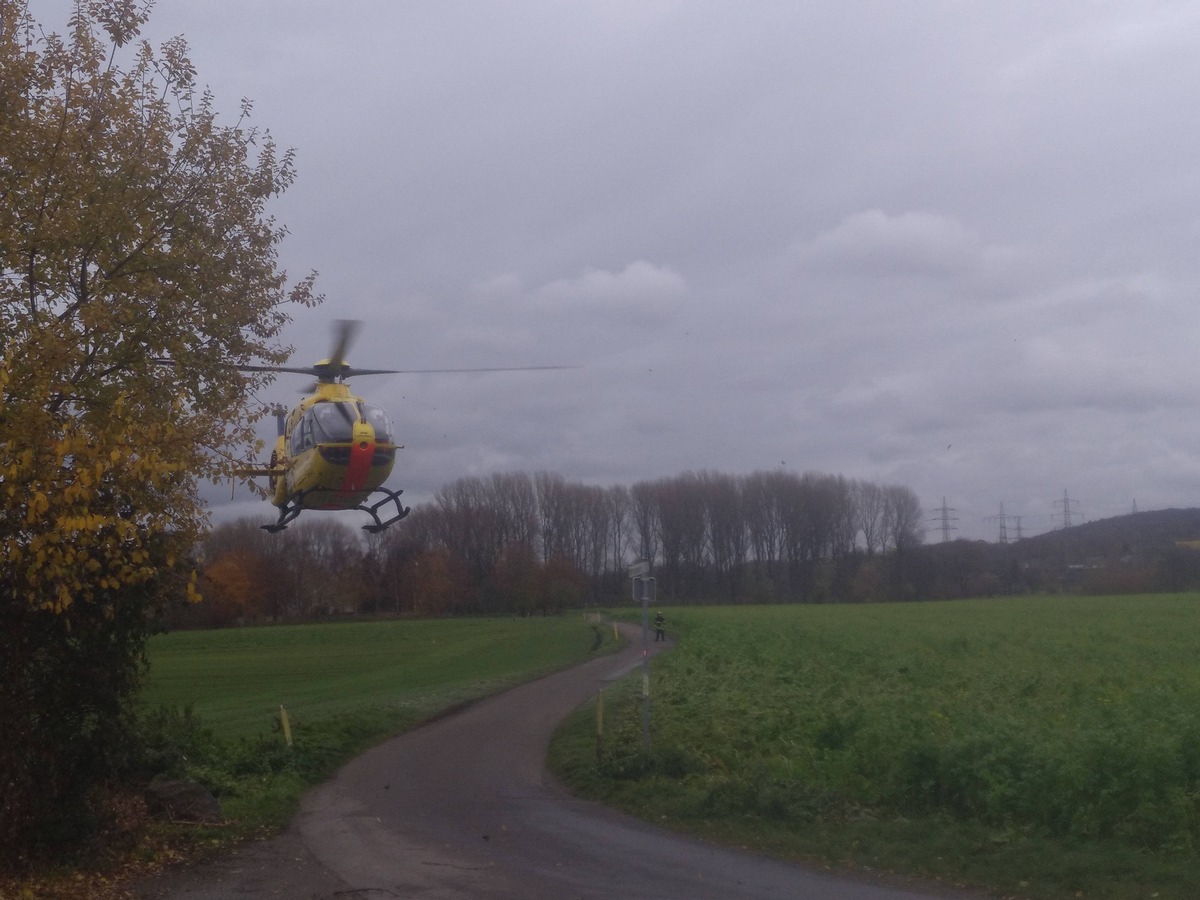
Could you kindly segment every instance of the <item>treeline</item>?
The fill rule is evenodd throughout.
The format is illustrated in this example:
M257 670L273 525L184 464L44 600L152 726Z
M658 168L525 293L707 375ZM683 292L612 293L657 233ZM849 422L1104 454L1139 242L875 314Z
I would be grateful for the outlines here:
M407 519L380 535L367 535L335 519L311 513L284 532L272 536L247 519L215 528L201 550L201 590L207 602L172 613L173 625L216 626L248 621L276 621L362 613L412 615L551 613L589 603L620 603L629 600L628 564L636 558L651 560L659 598L665 603L820 602L913 599L912 563L924 537L920 504L911 489L812 473L762 472L741 476L704 471L627 486L599 487L571 481L552 473L510 473L460 479L438 490L432 502L415 507Z

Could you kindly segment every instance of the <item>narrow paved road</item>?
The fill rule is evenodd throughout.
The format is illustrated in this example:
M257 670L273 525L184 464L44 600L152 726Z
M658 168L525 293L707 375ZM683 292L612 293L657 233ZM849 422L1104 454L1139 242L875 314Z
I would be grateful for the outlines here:
M598 805L570 798L544 772L543 763L552 733L563 718L608 682L636 668L641 662L640 638L630 649L523 686L375 748L347 765L334 779L309 794L287 834L177 879L145 883L139 897L202 900L230 897L384 898L554 900L632 898L639 900L762 900L778 898L819 898L823 900L909 900L946 896L840 879L666 832Z

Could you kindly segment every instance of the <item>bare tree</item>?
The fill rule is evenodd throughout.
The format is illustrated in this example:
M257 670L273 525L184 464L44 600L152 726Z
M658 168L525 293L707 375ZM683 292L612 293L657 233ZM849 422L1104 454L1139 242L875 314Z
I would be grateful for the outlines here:
M606 553L608 544L609 524L612 513L608 492L601 488L593 486L580 486L580 495L586 535L585 554L577 568L591 579L593 585L598 584L605 571Z
M297 614L303 618L333 614L356 613L357 598L354 587L362 553L356 534L347 525L333 518L314 517L290 528L281 535L292 554L298 574L296 589Z
M924 539L923 515L919 500L914 492L906 486L892 485L881 489L884 498L882 519L885 545L901 551L920 544Z
M868 557L883 550L887 542L887 524L885 520L886 497L884 489L875 483L867 482L855 482L856 505L858 528L863 537L865 551Z
M486 611L489 606L487 594L491 576L500 552L497 524L498 514L492 502L494 496L482 479L470 477L460 479L440 489L435 496L435 501L442 513L441 522L444 546L464 563L474 589L473 606L480 611Z
M631 521L632 499L629 490L623 486L617 485L608 489L608 502L611 513L608 525L607 545L608 571L615 573L619 573L623 580L626 556L632 534L630 526Z
M494 514L493 537L497 553L514 546L530 553L535 551L538 532L538 503L533 480L525 473L492 474L489 485L490 501Z
M885 496L884 518L887 538L894 551L891 561L891 592L893 599L912 599L915 594L912 573L914 555L911 551L921 544L924 537L923 515L918 498L912 490L904 486L888 486L883 489Z
M658 490L655 482L640 482L633 485L630 491L632 528L637 557L654 563L660 560L660 552L661 534Z
M657 497L663 573L663 590L669 597L678 598L697 587L706 559L706 540L707 528L704 504L698 486L698 478L695 473L688 472L674 478L660 480L654 484Z
M528 563L575 572L585 579L590 596L621 596L627 556L646 558L655 565L663 597L739 601L748 572L756 576L755 597L793 597L805 603L850 597L857 582L863 596L876 594L856 578L864 561L858 545L860 533L869 556L913 546L922 539L920 506L908 488L886 487L819 473L758 472L744 478L703 470L625 487L601 488L572 482L548 472L461 479L437 492L436 506L416 508L404 526L420 546L442 548L475 586L474 609L498 609L508 602L500 585L526 584ZM457 568L446 577L455 583Z
M543 561L568 555L570 524L570 509L567 483L561 475L545 472L538 472L534 478L535 491L540 522L541 554Z
M757 472L744 479L742 488L743 506L752 557L768 579L776 578L776 570L782 554L783 530L780 504L783 484L792 477L786 472Z
M742 495L738 482L733 476L708 471L699 473L698 480L705 509L712 574L730 602L736 602L741 575L748 554L748 537L743 508Z

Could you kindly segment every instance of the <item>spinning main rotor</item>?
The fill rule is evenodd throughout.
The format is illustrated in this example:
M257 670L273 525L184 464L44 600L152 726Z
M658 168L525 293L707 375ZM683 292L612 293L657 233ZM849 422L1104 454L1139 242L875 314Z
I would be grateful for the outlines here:
M257 372L273 372L306 375L316 378L319 384L343 383L346 379L362 376L397 374L477 373L516 371L538 371L577 368L572 366L531 366L509 367L419 369L402 370L353 368L345 360L345 355L362 325L361 320L337 320L335 324L337 329L333 351L329 357L307 367L245 365L237 366L238 371Z

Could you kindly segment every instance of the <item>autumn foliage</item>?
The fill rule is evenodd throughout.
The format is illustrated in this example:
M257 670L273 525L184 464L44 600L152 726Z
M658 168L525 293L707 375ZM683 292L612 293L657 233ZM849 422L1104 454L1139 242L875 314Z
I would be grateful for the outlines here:
M233 125L220 125L212 96L198 92L185 41L178 37L156 50L136 38L149 12L143 5L104 0L77 3L64 38L34 23L23 0L5 0L0 7L0 552L0 860L18 861L86 831L95 823L93 792L124 752L121 719L137 679L142 646L154 613L164 600L193 590L187 557L207 523L196 492L199 479L229 476L255 449L249 393L262 379L237 373L230 365L285 358L277 339L289 301L312 303L310 277L289 293L275 261L283 230L265 214L265 203L293 180L292 159L247 122L248 105Z

